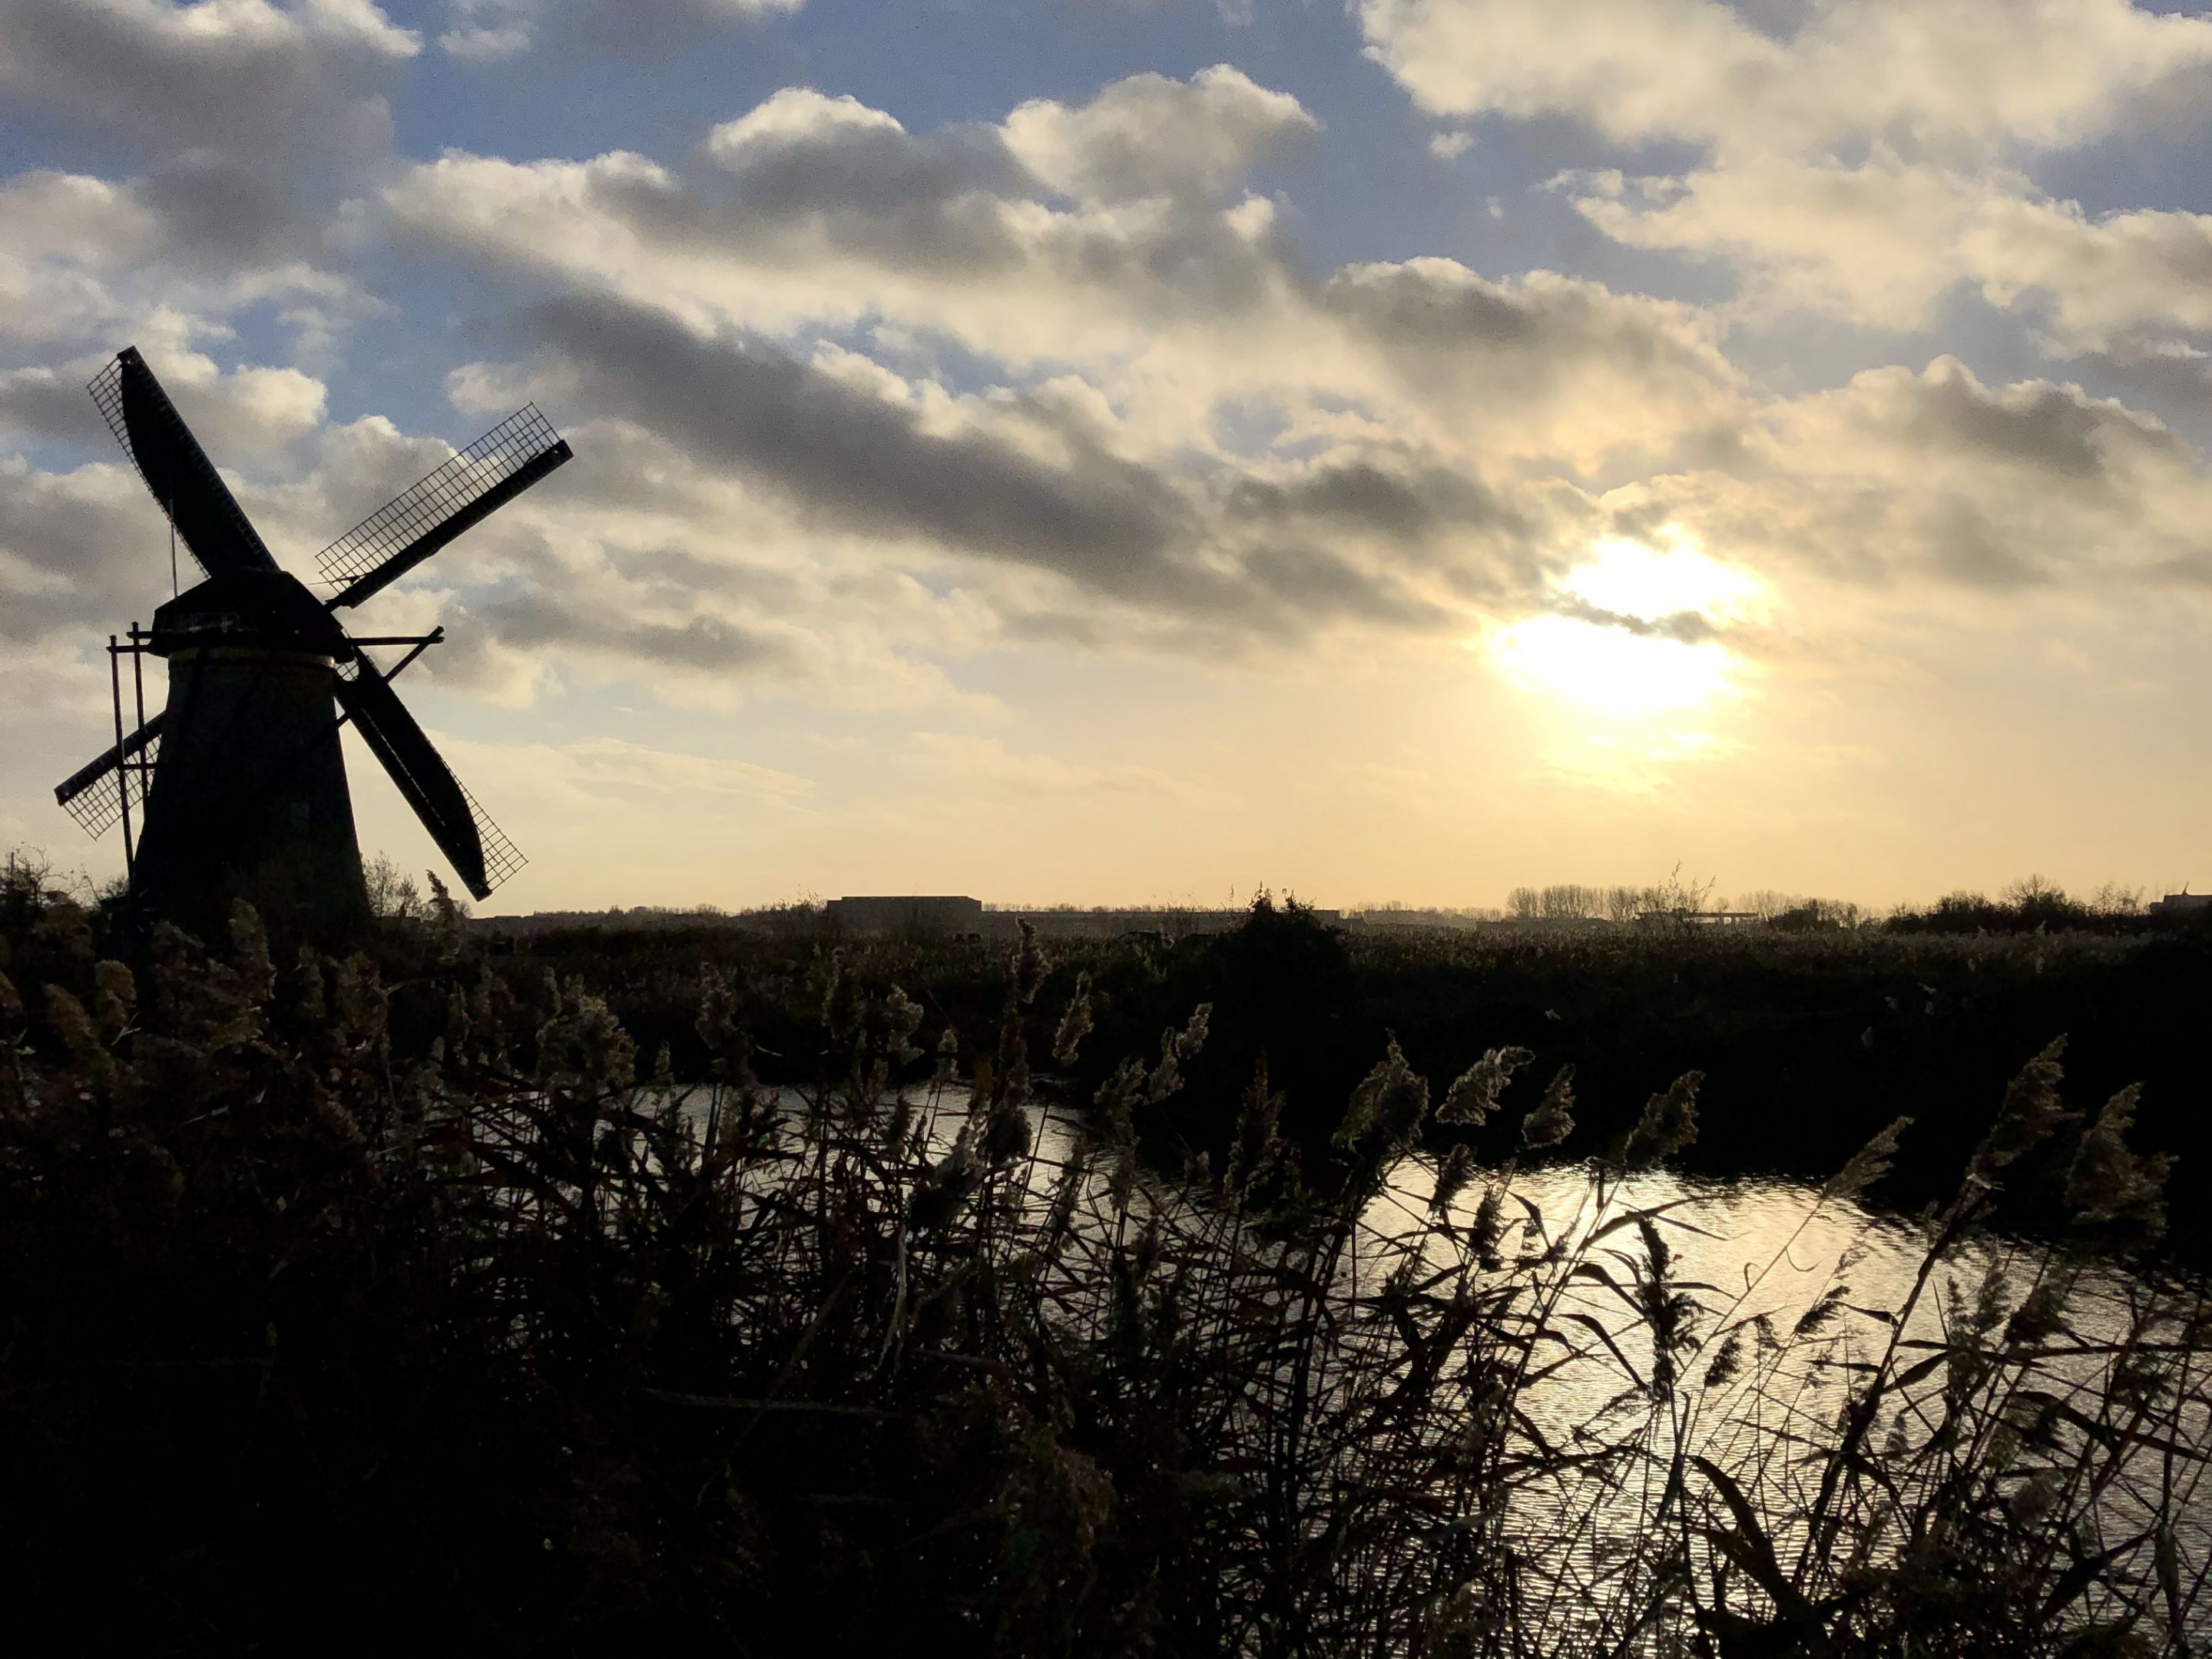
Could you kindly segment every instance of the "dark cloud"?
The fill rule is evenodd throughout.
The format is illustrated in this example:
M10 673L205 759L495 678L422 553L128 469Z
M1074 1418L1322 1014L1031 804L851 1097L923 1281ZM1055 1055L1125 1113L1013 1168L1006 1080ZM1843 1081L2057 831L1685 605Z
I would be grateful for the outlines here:
M1289 639L1346 622L1427 631L1447 625L1451 613L1408 582L1434 574L1453 592L1527 592L1540 573L1529 547L1540 530L1476 481L1432 464L1393 471L1373 460L1325 465L1288 483L1224 474L1212 489L1193 489L1175 479L1181 467L1146 466L1109 453L1048 406L1014 400L1014 410L1050 434L1063 457L1054 461L987 428L949 433L927 428L920 414L742 333L705 337L661 315L612 301L577 298L545 304L531 315L534 336L557 352L572 377L563 395L581 413L638 423L708 473L722 467L794 507L799 520L894 541L920 538L965 556L1049 572L1097 599L1187 623L1209 651L1233 635ZM663 552L623 556L626 575L728 586L728 569ZM1038 616L1021 625L1066 635L1073 623ZM1395 548L1395 560L1355 556Z
M0 464L0 638L20 645L54 636L81 638L86 645L127 625L134 615L143 620L169 596L167 538L161 515L126 465L95 466L58 476Z
M1259 620L1274 622L1292 635L1304 630L1316 617L1422 632L1448 628L1456 620L1454 614L1411 592L1390 575L1364 569L1326 550L1295 542L1278 541L1255 550L1245 559L1244 570L1261 592L1279 602L1271 617L1263 612Z
M1929 564L1941 575L1962 586L1996 592L2019 591L2050 581L2051 574L2045 561L2027 556L2017 538L1972 504L1954 499L1935 507L1928 514L1917 544L1928 550Z
M623 578L636 583L659 602L672 605L706 599L739 599L765 610L790 614L802 609L809 597L790 571L754 562L707 557L677 544L623 551L611 559Z
M1273 524L1308 519L1405 543L1424 542L1447 530L1479 529L1526 532L1526 521L1479 481L1456 471L1418 464L1405 471L1390 470L1374 459L1318 465L1305 476L1286 482L1240 477L1228 487L1225 503L1231 515Z
M1915 378L1899 412L1909 422L1908 434L1954 450L1968 449L1989 458L2082 484L2111 485L2115 465L2152 453L2179 459L2182 446L2155 423L2115 404L2092 399L2078 387L2033 380L1999 389L1984 386L1954 360L1940 358L1925 374Z
M672 440L702 465L726 465L792 501L806 516L870 535L926 538L957 552L1040 566L1095 591L1146 605L1223 596L1174 557L1197 529L1189 503L1160 476L1095 448L1075 446L1068 465L1053 465L988 433L942 435L926 430L915 411L865 392L753 336L699 337L665 317L609 301L577 298L548 303L533 313L534 331L576 368L580 408L641 422Z
M1601 627L1613 628L1638 636L1668 639L1689 645L1722 637L1723 632L1699 611L1684 610L1650 618L1601 608L1577 596L1565 595L1558 599L1552 608L1556 614Z
M1400 370L1418 381L1458 375L1474 366L1494 369L1508 357L1528 374L1547 375L1601 355L1617 373L1658 384L1672 380L1725 384L1735 377L1683 307L1614 294L1599 284L1538 273L1521 284L1492 283L1449 260L1420 259L1401 264L1356 265L1335 273L1320 288L1320 302L1391 354Z
M416 52L420 43L372 5L283 8L264 3L182 9L155 0L115 0L101 4L53 3L53 0L0 0L0 91L106 139L159 155L196 145L236 149L280 143L293 163L328 150L383 149L389 143L390 118L378 93L392 66Z
M1273 264L1269 247L1224 225L1209 190L1194 184L1166 196L1167 210L1139 223L1056 219L1044 228L1008 215L1010 204L1043 202L1055 188L1015 151L999 126L958 124L915 136L854 101L795 89L781 93L749 115L716 130L706 147L715 165L687 169L676 191L616 183L605 198L647 236L676 237L692 247L752 255L766 227L805 226L819 246L897 271L974 277L1030 270L1131 301L1160 289L1229 311L1248 307L1265 291ZM1096 107L1052 108L1079 125ZM1127 155L1099 163L1119 173L1135 169ZM1102 137L1101 148L1128 148Z
M465 621L471 625L488 625L501 645L521 651L559 646L580 647L645 665L719 675L752 674L791 665L789 647L774 636L721 617L697 614L676 623L626 616L586 597L580 599L536 588L482 599L470 606Z
M2069 360L2069 371L2081 374L2085 380L2114 389L2145 405L2202 427L2212 421L2212 355L2196 350L2120 349L2079 353Z
M112 441L84 382L90 378L41 366L0 374L0 430L41 441L79 445L95 449Z
M166 265L221 272L244 267L266 266L319 252L327 206L302 188L301 174L288 159L264 154L249 158L198 149L166 160L133 183L136 199L156 216L162 229L161 259Z

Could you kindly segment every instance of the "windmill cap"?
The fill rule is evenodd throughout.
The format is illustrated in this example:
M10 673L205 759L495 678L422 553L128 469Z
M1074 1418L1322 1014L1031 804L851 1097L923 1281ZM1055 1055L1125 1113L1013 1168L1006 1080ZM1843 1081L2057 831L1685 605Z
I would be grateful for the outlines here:
M214 575L160 607L155 613L149 646L156 654L217 645L258 646L331 654L342 647L345 635L337 623L298 579L283 571L245 569Z

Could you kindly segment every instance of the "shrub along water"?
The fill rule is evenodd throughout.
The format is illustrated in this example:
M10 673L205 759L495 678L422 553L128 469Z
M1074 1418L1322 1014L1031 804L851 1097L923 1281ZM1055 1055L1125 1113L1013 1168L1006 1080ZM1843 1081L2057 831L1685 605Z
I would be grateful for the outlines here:
M1522 1048L1482 1054L1440 1099L1394 1040L1354 1089L1324 1152L1285 1141L1280 1079L1251 1075L1218 1175L1200 1158L1170 1180L1139 1158L1135 1130L1185 1089L1211 1037L1211 1010L1192 1008L1042 1134L1031 1066L1075 1068L1096 1023L1088 981L1054 1006L1035 939L988 968L990 1024L962 1038L896 988L824 952L764 1006L757 984L710 963L697 976L694 1032L712 1080L684 1091L580 981L554 986L526 1051L510 988L447 936L408 989L443 1005L434 1036L395 1045L383 976L368 959L275 962L250 911L216 953L170 933L133 968L99 959L82 911L15 890L0 896L0 1539L21 1585L10 1617L73 1630L76 1645L185 1652L421 1644L483 1650L1338 1655L2181 1653L2204 1638L2202 1471L2212 1320L2196 1290L2138 1261L2117 1316L2079 1316L2089 1280L2159 1238L2165 1167L2128 1149L2129 1094L2080 1123L2063 1102L2055 1048L2010 1085L1895 1306L1862 1305L1838 1284L1785 1329L1740 1295L1684 1278L1679 1205L1632 1200L1698 1133L1698 1077L1663 1088L1548 1218L1504 1168L1423 1150L1428 1126L1495 1127L1530 1059ZM1976 1241L2008 1168L2069 1134L2073 1238L1990 1255ZM1572 1367L1616 1370L1614 1404L1568 1436L1546 1431L1541 1395ZM1563 1073L1519 1115L1514 1158L1534 1161L1569 1139L1577 1104ZM1845 1208L1911 1144L1904 1123L1881 1132L1818 1196ZM751 1029L805 1032L802 1090L763 1087ZM1844 1379L1816 1409L1803 1380L1817 1360Z

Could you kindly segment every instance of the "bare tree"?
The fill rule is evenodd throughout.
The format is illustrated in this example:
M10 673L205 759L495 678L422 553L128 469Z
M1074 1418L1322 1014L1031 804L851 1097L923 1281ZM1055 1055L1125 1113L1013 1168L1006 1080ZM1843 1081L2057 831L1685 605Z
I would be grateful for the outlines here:
M1593 919L1601 913L1602 896L1599 890L1577 884L1559 884L1547 886L1542 890L1540 899L1541 915L1547 919L1575 921Z
M412 877L404 873L387 854L380 853L365 862L363 869L371 914L386 920L413 920L425 914L422 892Z

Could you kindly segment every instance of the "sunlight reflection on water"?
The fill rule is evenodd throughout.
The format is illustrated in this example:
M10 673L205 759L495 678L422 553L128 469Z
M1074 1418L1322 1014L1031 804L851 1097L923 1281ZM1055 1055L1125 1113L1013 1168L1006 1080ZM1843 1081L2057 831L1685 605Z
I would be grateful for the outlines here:
M1552 1164L1510 1172L1498 1249L1507 1272L1530 1272L1551 1241L1583 1237L1599 1219L1647 1212L1673 1257L1666 1277L1700 1304L1692 1328L1703 1346L1681 1360L1682 1397L1694 1401L1685 1441L1766 1484L1754 1497L1785 1510L1802 1504L1798 1462L1785 1453L1793 1435L1831 1443L1854 1364L1881 1358L1893 1328L1877 1316L1907 1305L1927 1248L1919 1224L1822 1197L1811 1184L1766 1176L1710 1179L1661 1169L1604 1180L1595 1164ZM1582 1354L1524 1392L1528 1419L1555 1446L1587 1444L1662 1411L1650 1388L1652 1349L1646 1326L1620 1293L1650 1262L1641 1230L1629 1223L1583 1253L1607 1271L1571 1282L1560 1304L1561 1316L1587 1316L1592 1337ZM1950 1286L1971 1302L1986 1273L2002 1274L2008 1308L2053 1261L2046 1248L1993 1233L1970 1238L1936 1269L1900 1338L1930 1343L1943 1336ZM1371 1292L1426 1227L1435 1169L1425 1158L1405 1158L1365 1213L1345 1288ZM2124 1334L2135 1283L2114 1268L2082 1269L2067 1307L2068 1332L2091 1344ZM1028 1165L1027 1204L1039 1216L1084 1133L1065 1107L1028 1107L1036 1150ZM1762 1376L1753 1366L1732 1389L1696 1387L1725 1331L1760 1320L1778 1340ZM911 1097L934 1155L949 1152L968 1115L964 1089ZM1636 1526L1655 1498L1653 1492L1609 1487L1595 1498L1605 1516L1598 1532L1618 1534ZM2199 1560L2212 1553L2212 1504L2194 1495L2183 1498L2177 1541ZM1077 1227L1104 1225L1103 1165L1094 1164ZM1462 1230L1473 1222L1487 1171L1451 1203L1449 1218ZM1136 1209L1187 1205L1172 1182L1140 1187ZM2121 1525L2142 1512L2121 1484L2107 1498ZM1431 1271L1455 1261L1453 1247L1431 1236L1424 1251ZM1583 1482L1552 1494L1557 1503L1589 1505L1595 1494ZM785 1089L779 1098L794 1127L808 1110L802 1094ZM1795 1328L1825 1297L1838 1305L1808 1333ZM2099 1364L2070 1362L2075 1383L2094 1388ZM687 1117L702 1113L702 1094L684 1103Z

